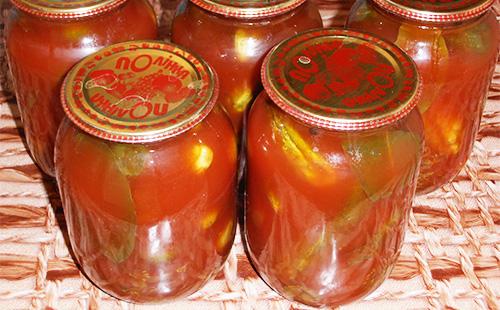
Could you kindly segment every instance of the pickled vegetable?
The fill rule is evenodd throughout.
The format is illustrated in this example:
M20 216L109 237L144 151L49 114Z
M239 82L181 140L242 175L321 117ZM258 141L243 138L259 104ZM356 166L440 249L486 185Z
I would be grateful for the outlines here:
M236 137L229 118L216 105L217 81L206 62L178 46L148 41L133 41L110 46L86 58L68 73L62 98L62 104L67 115L58 132L55 154L56 174L74 256L87 277L103 291L115 297L136 303L161 302L186 296L195 292L216 275L222 266L232 246L236 230L236 194L237 158ZM172 80L155 67L131 74L132 69L124 64L129 60L137 61L149 56L168 60L180 75L173 86L146 95L152 85L138 86L145 81ZM126 77L120 82L122 87L112 88L104 87L119 76ZM165 94L183 92L188 85L190 94L182 99ZM138 118L130 110L137 104L144 108ZM161 108L175 106L163 113Z
M172 26L172 42L185 46L198 53L213 66L219 77L221 86L220 91L220 103L230 118L236 131L241 133L244 114L250 104L261 89L260 76L260 66L265 55L274 45L286 38L303 30L321 27L321 19L317 8L309 3L303 4L294 9L287 9L277 16L267 16L263 14L259 18L245 17L244 12L256 4L252 1L241 1L234 7L225 1L216 2L202 0L195 3L203 3L202 8L190 1L179 8ZM241 12L233 17L230 12L226 15L212 12L218 12L217 5L234 10L240 6L244 8ZM271 1L264 4L259 4L257 8L263 8L280 4ZM291 8L293 3L299 1L288 1Z
M414 154L420 154L421 144L416 136L412 132L398 131L393 131L356 138L350 138L343 144L343 148L346 153L363 189L370 199L375 201L388 195L395 190L398 184L405 184L406 182L408 168L415 165L418 157Z
M5 40L9 63L14 81L16 96L31 156L44 173L54 177L54 146L57 130L64 114L60 105L60 89L65 75L79 60L105 46L118 42L141 39L156 39L157 27L154 12L146 0L129 0L117 9L101 9L101 14L84 18L69 18L50 14L52 8L59 6L58 1L33 1L35 6L43 12L44 18L39 17L40 12L32 14L13 8L9 11L5 24ZM80 13L85 13L88 9L84 5L90 1L81 1ZM91 7L101 5L103 1L92 1ZM79 4L74 1L66 5L70 7ZM29 7L31 1L26 1Z
M418 107L424 119L425 135L425 147L417 192L424 193L432 191L453 179L463 167L471 151L479 126L480 120L497 57L500 37L500 32L494 13L480 2L457 1L452 7L445 2L421 1L381 1L388 3L397 3L399 6L397 11L386 12L373 1L358 0L350 12L347 24L349 28L370 32L395 43L409 54L417 64L423 82L422 99ZM428 22L433 19L439 20L439 23ZM463 10L458 9L463 4Z
M273 106L269 97L259 96L250 113L248 132L248 178L246 208L246 232L252 261L268 284L285 297L313 306L336 305L346 303L366 294L370 289L379 285L396 259L402 240L410 205L409 195L414 191L416 184L416 171L422 151L422 136L405 128L382 130L369 134L331 133L321 129L310 130L303 124L290 118Z

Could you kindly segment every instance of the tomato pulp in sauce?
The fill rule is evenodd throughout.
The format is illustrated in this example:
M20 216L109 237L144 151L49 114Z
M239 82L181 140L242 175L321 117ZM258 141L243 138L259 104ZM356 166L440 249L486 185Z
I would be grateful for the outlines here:
M212 65L219 76L221 85L220 102L224 109L230 117L237 132L241 132L243 119L246 109L261 89L259 70L264 56L277 43L297 33L308 29L322 27L322 22L318 10L313 4L302 0L283 0L264 2L249 0L240 1L216 0L193 0L183 2L179 7L172 28L172 41L187 47L200 55Z
M113 296L133 302L157 302L185 296L197 290L219 271L232 245L236 227L235 191L236 171L236 137L227 115L219 107L214 108L218 86L212 70L204 61L179 47L151 41L139 41L114 45L86 58L70 72L65 82L63 106L69 118L64 120L57 137L55 157L56 173L73 250L77 260L88 277L99 287Z
M425 149L420 174L417 191L421 193L429 192L452 180L465 164L470 153L478 130L488 90L498 55L499 29L494 13L489 9L493 1L412 1L360 0L353 6L346 25L351 28L370 32L387 39L393 42L408 53L416 63L423 80L423 97L418 107L423 117L425 128Z
M60 106L59 92L63 78L70 68L81 59L105 46L122 41L142 39L155 39L157 35L156 19L152 9L146 0L90 0L78 1L30 0L13 0L14 5L9 12L5 24L5 35L6 49L18 104L28 145L31 155L42 171L49 175L54 176L53 152L56 133L64 114Z
M410 59L392 44L360 33L331 29L304 33L280 43L267 57L261 70L265 91L258 96L250 111L248 120L247 153L248 170L245 212L245 233L251 260L262 278L275 290L286 298L313 306L336 306L347 303L367 294L379 286L388 274L395 262L400 250L416 185L417 173L422 151L422 120L414 107L419 99L417 71Z

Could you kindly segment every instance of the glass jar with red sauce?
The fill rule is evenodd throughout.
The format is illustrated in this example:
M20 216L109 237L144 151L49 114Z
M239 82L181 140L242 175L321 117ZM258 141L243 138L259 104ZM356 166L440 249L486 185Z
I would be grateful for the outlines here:
M14 88L27 142L31 155L42 171L49 175L54 176L53 152L56 133L64 114L60 106L59 92L63 78L70 68L83 58L105 46L124 41L143 39L155 39L157 35L156 19L153 11L147 0L72 0L68 1L48 0L12 0L13 6L8 13L5 23L5 38L7 55L14 83Z
M221 85L220 102L230 117L237 132L241 132L243 115L247 107L262 88L260 81L259 71L263 58L272 47L281 41L304 30L322 27L322 22L318 10L315 5L305 0L285 0L267 1L245 0L240 1L222 0L192 0L183 2L179 7L172 26L172 41L188 48L198 53L212 65L219 76Z
M423 93L421 103L417 106L423 117L425 132L425 148L420 173L417 192L426 193L434 190L453 179L466 163L479 128L481 117L498 54L499 40L499 28L494 12L490 9L494 0L439 0L433 1L419 0L415 1L401 0L358 0L353 7L348 18L347 26L354 29L370 32L393 42L408 53L416 63L423 81Z
M218 83L212 69L200 58L175 45L149 41L132 41L111 46L87 57L70 71L63 87L63 109L67 116L62 123L57 136L55 154L56 174L73 251L85 274L101 289L114 296L132 302L158 302L191 294L217 274L231 249L236 229L236 196L235 192L237 147L235 134L227 115L216 104L218 89Z
M270 52L263 63L262 78L265 91L258 96L249 113L247 132L247 186L245 208L245 233L251 260L264 281L285 298L313 306L336 306L347 303L367 294L379 286L389 273L399 254L414 195L423 146L422 120L415 107L419 99L418 73L411 59L393 44L362 33L336 29L326 29L305 32L282 42Z

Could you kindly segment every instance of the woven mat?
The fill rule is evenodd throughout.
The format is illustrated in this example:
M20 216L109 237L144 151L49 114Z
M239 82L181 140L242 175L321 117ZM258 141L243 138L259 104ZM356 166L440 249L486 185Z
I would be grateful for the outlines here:
M65 223L55 185L48 180L44 180L28 155L24 146L19 114L5 78L6 67L4 59L0 57L0 83L4 86L0 90L0 309L226 309L306 309L306 307L286 301L272 291L258 278L245 257L239 235L223 269L218 276L200 291L183 300L161 305L140 306L118 301L100 291L81 275L68 253ZM428 195L417 197L413 209L401 256L390 276L379 289L359 302L345 306L340 309L500 309L500 98L500 65L499 61L490 91L479 134L471 157L464 169L454 182ZM341 25L351 2L338 0L318 0L326 25ZM168 11L161 14L163 24L167 26L172 13ZM164 7L173 8L173 2L165 1ZM498 1L495 8L500 12ZM0 55L4 53L0 45ZM3 27L0 19L0 32ZM163 33L169 32L166 26Z

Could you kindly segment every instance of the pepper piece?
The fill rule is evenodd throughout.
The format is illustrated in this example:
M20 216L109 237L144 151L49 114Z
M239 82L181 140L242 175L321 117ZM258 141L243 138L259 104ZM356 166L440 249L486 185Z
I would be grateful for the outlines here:
M416 154L421 153L421 142L413 133L399 130L397 131L386 131L374 134L357 137L350 137L341 144L350 161L351 165L360 182L361 186L370 200L375 201L389 195L394 191L394 187L400 184L407 184L399 180L410 175L410 170L414 163L417 159Z
M422 95L418 108L421 113L426 112L432 104L436 103L441 90L446 83L449 77L448 73L445 69L449 59L449 51L444 37L441 30L432 28L429 29L416 27L412 25L402 24L399 29L398 37L394 43L407 52L415 61L421 73L423 81L424 81Z
M90 208L91 212L97 214L94 225L101 250L106 257L116 263L122 262L130 256L135 246L136 218L135 209L127 177L121 172L110 148L106 143L84 134L77 134L75 138L75 155L74 160L81 162L93 162L91 167L99 172L89 173L87 165L72 165L69 174L78 179L79 189L77 193L83 196L75 201L83 202L81 207ZM96 186L96 180L89 176L101 175L98 186Z
M278 116L273 110L272 123L272 130L275 136L279 137L285 154L292 163L299 169L296 170L311 182L330 182L335 180L333 172L328 161L319 153L314 151L312 147L308 143L301 135L298 131L278 117Z

